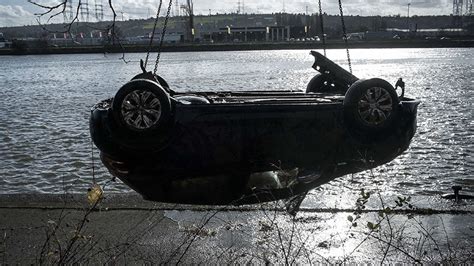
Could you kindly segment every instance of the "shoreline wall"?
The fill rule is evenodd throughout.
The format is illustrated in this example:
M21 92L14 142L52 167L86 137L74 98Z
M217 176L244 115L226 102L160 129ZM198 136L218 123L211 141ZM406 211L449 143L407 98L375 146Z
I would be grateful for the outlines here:
M282 42L278 43L235 43L213 44L189 44L167 45L163 46L162 52L185 52L208 51L234 51L257 50L284 50L305 49L309 50L314 49L323 49L323 44L320 42ZM34 48L27 47L23 49L0 49L0 55L23 55L46 54L71 54L94 53L139 53L148 51L148 46L120 46L92 46L60 47ZM390 40L386 41L356 41L349 42L349 49L386 48L463 48L474 47L474 40ZM343 41L331 41L326 44L326 49L343 49L346 47ZM156 52L156 46L151 51Z

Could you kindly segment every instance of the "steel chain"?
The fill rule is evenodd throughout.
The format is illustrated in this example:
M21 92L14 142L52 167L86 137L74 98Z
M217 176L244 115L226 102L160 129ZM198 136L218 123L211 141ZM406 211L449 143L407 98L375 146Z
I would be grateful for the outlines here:
M347 56L350 73L352 73L352 69L350 56L348 42L347 37L347 33L345 25L343 11L342 4L341 0L338 0L339 4L340 13L342 26L343 32L343 38L345 43Z
M157 53L157 56L154 69L153 74L156 74L158 67L159 62L162 48L164 42L164 38L166 33L167 26L170 15L171 10L172 6L172 0L170 0L167 12L165 19L164 24L162 31L160 42Z
M159 16L160 11L161 13L162 2L164 1L160 0L158 9L156 15L155 19L152 33L151 38L149 44L148 50L146 56L145 62L144 65L144 69L146 69L146 68L150 53L151 53L152 45L154 39L156 28L158 22Z
M321 30L321 36L323 44L324 57L325 55L326 57L326 43L324 29L324 21L322 11L322 7L321 0L318 0L319 6L319 14Z

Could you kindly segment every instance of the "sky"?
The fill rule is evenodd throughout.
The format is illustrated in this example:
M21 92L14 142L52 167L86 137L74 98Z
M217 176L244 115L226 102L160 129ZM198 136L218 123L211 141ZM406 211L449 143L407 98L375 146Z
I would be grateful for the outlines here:
M415 15L448 15L452 13L452 0L343 0L344 13L348 15L398 15L407 16L408 10L408 4L410 4L410 16ZM292 1L288 0L240 0L244 13L270 13L274 12L305 13L317 13L318 9L318 1L314 0L309 1L301 0ZM0 27L30 25L34 25L38 24L37 17L35 14L46 11L28 2L28 0L0 0ZM156 12L159 0L112 0L115 10L117 11L119 20L136 19L154 16ZM219 13L229 13L237 11L239 0L194 0L194 6L195 14L200 14L205 15ZM108 0L82 0L83 2L88 2L90 13L89 21L95 21L95 4L103 2L106 21L111 19L111 13L108 7ZM322 0L323 12L330 14L339 14L339 9L336 0ZM31 0L43 5L56 5L63 0ZM65 18L61 15L50 21L56 23L62 23ZM46 23L48 17L43 17L40 23ZM173 4L172 14L177 14L174 3ZM77 6L78 0L67 0L73 1L73 5ZM178 0L179 5L186 1L184 0ZM168 4L168 0L164 0L164 6Z

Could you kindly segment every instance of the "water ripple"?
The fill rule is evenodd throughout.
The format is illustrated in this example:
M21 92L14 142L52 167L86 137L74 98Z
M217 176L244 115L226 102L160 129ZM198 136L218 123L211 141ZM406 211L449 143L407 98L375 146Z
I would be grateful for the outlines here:
M144 54L130 54L126 57L133 62L125 65L116 55L90 54L86 55L4 56L0 65L0 142L0 193L38 192L42 193L83 192L92 181L91 143L89 138L88 121L90 107L98 101L113 96L117 89L139 71L138 62ZM379 188L384 191L428 195L444 192L453 184L462 184L468 192L473 192L474 182L474 118L473 98L474 54L471 49L358 49L352 51L354 74L361 78L380 77L393 82L402 76L407 84L407 94L423 100L419 110L418 131L409 150L397 159L370 172L345 176L318 189L314 193L345 194L361 188ZM245 51L232 52L167 53L163 55L159 71L177 91L297 89L301 90L315 73L310 67L314 61L307 51ZM101 182L111 176L99 162L98 151L94 148L96 177ZM330 50L327 55L346 69L345 50ZM123 183L115 183L108 189L116 192L129 190Z

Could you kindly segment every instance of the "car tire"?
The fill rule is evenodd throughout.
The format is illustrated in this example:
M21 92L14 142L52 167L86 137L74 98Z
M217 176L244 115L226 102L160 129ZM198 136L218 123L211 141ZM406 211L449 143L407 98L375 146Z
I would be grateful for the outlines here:
M366 80L359 80L351 85L345 96L343 104L344 106L344 117L346 125L360 133L362 133L366 136L373 137L382 132L386 132L394 127L395 122L399 114L399 98L393 86L385 80L377 78Z
M167 127L172 115L170 98L164 88L156 82L146 79L134 79L119 89L114 98L112 104L112 109L113 117L123 133L132 137L140 137L152 135Z
M157 82L163 87L163 89L169 93L170 91L170 87L166 80L160 76L152 73L153 72L144 72L146 73L141 73L133 77L132 80L141 79L146 79Z

